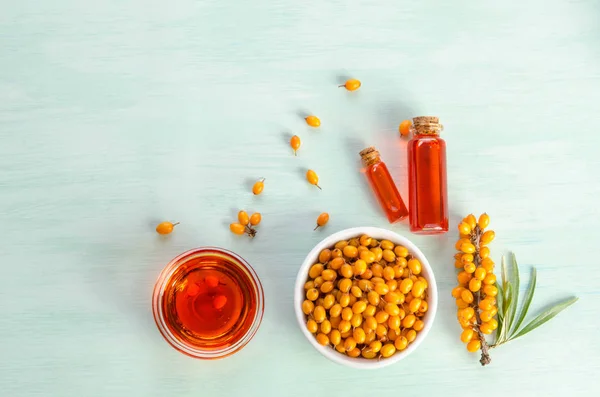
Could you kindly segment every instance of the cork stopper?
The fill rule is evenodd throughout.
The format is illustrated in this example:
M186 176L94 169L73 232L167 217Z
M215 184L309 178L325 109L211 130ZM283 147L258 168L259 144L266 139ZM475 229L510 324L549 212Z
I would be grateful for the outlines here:
M421 116L413 118L413 129L416 134L439 134L443 130L443 126L439 122L439 118L432 116Z
M381 161L380 158L380 153L375 149L376 148L372 146L366 148L362 150L359 154L361 157L364 166L369 166L376 163Z

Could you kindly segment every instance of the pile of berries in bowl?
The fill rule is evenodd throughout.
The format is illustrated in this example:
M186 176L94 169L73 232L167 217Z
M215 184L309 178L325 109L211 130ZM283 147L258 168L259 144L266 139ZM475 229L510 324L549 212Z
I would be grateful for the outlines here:
M312 345L323 355L335 362L355 368L380 368L394 363L409 355L424 339L432 325L437 307L437 290L434 276L427 260L420 250L407 239L393 232L381 228L361 227L344 230L327 237L310 252L301 267L296 280L294 301L297 320L304 334Z

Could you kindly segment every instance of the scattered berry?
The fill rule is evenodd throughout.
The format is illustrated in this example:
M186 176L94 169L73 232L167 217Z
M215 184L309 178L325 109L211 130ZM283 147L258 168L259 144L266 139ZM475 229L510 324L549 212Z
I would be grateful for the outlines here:
M316 128L320 126L321 124L320 119L317 117L313 115L310 115L305 118L306 123L310 126L314 128Z
M258 195L261 194L264 189L264 184L265 178L262 178L262 179L256 182L253 186L252 191L254 195Z
M316 186L320 189L322 188L318 185L319 179L318 175L312 170L308 170L306 174L306 178L309 183Z
M292 147L295 156L297 155L297 151L300 147L301 146L301 142L300 138L296 135L295 135L291 138L290 142L290 146Z
M325 212L319 215L317 219L316 226L314 229L315 230L320 227L322 227L326 225L328 223L329 219L329 214Z
M349 91L354 91L360 88L361 87L361 83L359 80L355 79L348 79L343 85L339 85L339 87L344 87Z
M179 224L179 222L175 223L167 222L162 222L156 226L156 232L162 235L166 235L172 233L174 229L175 226Z
M412 122L409 120L405 120L401 122L399 126L399 131L402 137L403 136L408 136L410 132L410 129L412 125Z

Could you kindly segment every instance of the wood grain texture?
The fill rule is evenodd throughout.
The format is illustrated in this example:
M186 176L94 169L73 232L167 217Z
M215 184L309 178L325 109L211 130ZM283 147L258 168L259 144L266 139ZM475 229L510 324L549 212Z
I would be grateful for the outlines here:
M2 2L0 17L0 218L3 228L0 250L0 394L4 396L294 396L435 395L456 396L479 391L487 396L590 395L598 392L600 367L598 229L600 63L600 4L595 0L467 1L313 1L105 0L90 2L61 0L43 1ZM406 225L388 226L358 171L358 151L367 145L377 145L406 198L405 142L398 140L397 127L401 119L422 114L440 115L448 144L449 194L453 227L466 212L489 212L497 235L492 256L514 250L526 276L528 264L538 267L538 289L532 309L574 294L582 298L576 305L534 333L493 352L493 364L484 370L462 346L450 291L455 282L452 262L454 231L442 237L411 236ZM297 270L306 253L326 234L359 224L388 227L411 238L429 258L435 269L441 298L436 324L424 344L406 361L368 375L330 363L310 347L294 324L292 289ZM265 318L256 338L238 355L216 362L194 361L174 351L161 338L153 322L150 307L151 288L161 268L179 252L202 245L224 246L244 256L256 269L264 283L266 302ZM232 236L226 227L240 207L263 212L263 223L254 242ZM153 224L165 219L181 221L176 233L167 238L155 236ZM339 78L348 74L362 79L363 87L353 95L336 88ZM322 129L308 130L299 115L308 110L322 118ZM307 166L320 173L322 192L302 180ZM331 213L330 225L312 233L313 222L322 210ZM292 132L301 136L304 144L295 158L286 144ZM252 197L248 186L259 177L267 177L264 195Z

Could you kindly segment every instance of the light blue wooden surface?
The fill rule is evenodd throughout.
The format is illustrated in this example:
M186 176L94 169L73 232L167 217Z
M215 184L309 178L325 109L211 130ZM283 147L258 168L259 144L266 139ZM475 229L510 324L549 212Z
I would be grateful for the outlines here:
M271 396L460 395L591 395L599 389L600 351L600 266L598 252L600 53L599 1L468 1L205 1L104 0L93 2L58 0L5 2L0 6L0 215L3 239L0 250L0 396ZM406 225L389 227L419 244L435 268L441 299L435 326L424 344L408 360L377 372L363 373L332 364L313 350L296 327L291 304L295 272L308 251L325 235L355 225L387 226L358 171L358 151L369 144L379 147L405 197L407 189L404 147L395 130L402 119L423 114L439 115L446 128L452 232L442 237L411 236ZM243 255L256 269L264 283L267 302L263 324L254 340L238 355L216 362L195 361L176 352L161 339L151 317L150 297L153 283L163 265L183 250L204 245L219 245ZM493 365L483 369L461 344L450 290L454 286L453 247L457 219L469 212L490 212L497 235L492 254L497 261L508 249L515 251L524 269L534 264L539 270L534 310L573 293L581 298L576 305L534 333L493 352ZM262 211L264 221L254 242L231 235L227 226L239 208ZM362 90L351 95L337 88L338 77L348 74L363 80ZM160 239L152 229L157 220L181 221L174 235ZM322 119L322 129L309 131L297 114L312 111ZM321 232L312 232L313 221L322 210L331 213L331 223ZM306 166L320 173L322 192L302 180ZM286 141L291 132L304 139L298 158L292 157ZM252 197L248 184L260 177L268 178L263 196Z

